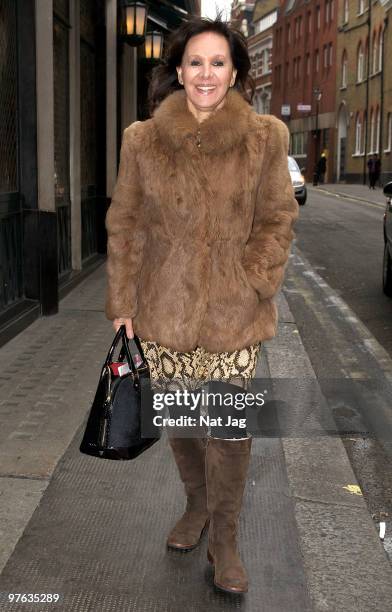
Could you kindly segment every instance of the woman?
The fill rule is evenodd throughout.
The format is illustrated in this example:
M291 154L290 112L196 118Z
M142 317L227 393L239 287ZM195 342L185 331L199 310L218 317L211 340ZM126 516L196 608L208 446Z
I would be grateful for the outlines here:
M254 83L249 74L250 64L244 36L220 20L194 18L182 24L172 36L165 62L155 70L150 86L150 97L153 116L145 121L132 123L124 132L118 177L106 219L108 243L106 315L116 328L125 323L128 337L136 333L141 341L153 378L215 380L219 390L234 394L254 375L261 342L276 335L277 309L273 299L281 284L294 233L292 227L299 213L288 170L288 131L284 123L271 115L257 115L252 108L246 90L254 91ZM167 543L170 548L189 550L197 545L205 528L209 526L208 558L214 565L214 584L221 589L233 593L246 592L248 585L247 574L238 554L237 530L250 454L252 438L237 429L217 429L207 438L168 438L187 496L186 511L169 535Z

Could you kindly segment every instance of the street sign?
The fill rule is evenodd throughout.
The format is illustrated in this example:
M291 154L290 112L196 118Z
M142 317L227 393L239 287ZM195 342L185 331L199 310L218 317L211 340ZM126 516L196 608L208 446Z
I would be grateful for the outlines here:
M303 112L310 112L311 110L311 105L305 104L298 104L297 106L297 110Z
M290 105L282 105L281 110L281 115L284 116L290 116L291 114L291 109Z

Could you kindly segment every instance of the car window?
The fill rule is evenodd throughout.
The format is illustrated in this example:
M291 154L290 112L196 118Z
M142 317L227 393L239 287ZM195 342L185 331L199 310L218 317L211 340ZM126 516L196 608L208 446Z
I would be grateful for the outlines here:
M300 174L300 170L299 167L297 163L292 157L288 157L288 165L289 171L294 172L299 172Z

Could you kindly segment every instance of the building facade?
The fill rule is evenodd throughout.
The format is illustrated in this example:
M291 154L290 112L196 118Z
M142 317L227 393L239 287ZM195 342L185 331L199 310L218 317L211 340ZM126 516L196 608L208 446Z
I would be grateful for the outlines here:
M58 312L59 299L102 262L106 251L105 217L117 175L122 132L127 125L144 115L147 82L144 76L151 68L142 43L135 47L134 38L120 38L121 0L0 0L0 192L0 346L39 316ZM145 1L147 30L159 32L163 38L192 14L200 14L200 0L176 0L175 4L165 0Z
M337 16L336 0L281 0L274 30L272 71L273 69L271 112L286 122L291 134L290 151L303 170L307 180L312 180L319 157L324 152L327 157L326 181L334 181L335 135L335 103Z
M392 52L392 37L389 19L391 3L382 3L378 0L343 0L339 3L338 24L338 64L336 88L337 108L337 135L336 180L341 181L366 183L368 174L367 161L377 153L381 161L381 183L392 179L391 140L392 142L392 85L391 72L386 61Z
M252 17L251 33L248 37L248 49L252 65L252 75L255 80L256 88L253 104L256 112L269 114L271 106L272 86L272 69L273 35L273 28L277 18L277 13L278 5L277 0L259 0L255 2Z

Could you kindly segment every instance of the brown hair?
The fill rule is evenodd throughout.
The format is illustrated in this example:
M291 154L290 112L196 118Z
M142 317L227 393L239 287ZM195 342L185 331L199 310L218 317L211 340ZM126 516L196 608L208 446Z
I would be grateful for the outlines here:
M169 36L167 48L162 63L153 68L148 90L148 105L150 114L173 91L184 88L179 84L176 67L181 64L186 45L190 38L203 32L214 32L225 37L228 42L234 67L237 71L234 87L239 91L246 101L252 104L255 88L255 81L249 72L251 67L246 38L240 31L221 19L221 11L214 20L206 18L195 16L184 22ZM246 91L250 89L250 94Z

